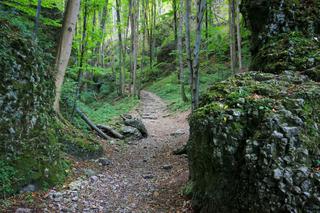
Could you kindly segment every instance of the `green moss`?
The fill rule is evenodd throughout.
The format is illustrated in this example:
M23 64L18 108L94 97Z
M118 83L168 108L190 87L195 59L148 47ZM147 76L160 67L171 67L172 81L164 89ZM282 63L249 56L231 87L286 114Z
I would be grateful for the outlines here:
M320 123L320 88L318 84L298 74L290 73L279 75L264 73L249 72L229 79L224 82L216 83L202 98L201 107L190 116L189 121L191 134L188 144L188 153L190 164L191 180L193 184L192 190L194 206L208 212L229 212L233 209L241 209L256 208L246 206L247 202L254 203L260 207L265 205L262 200L264 195L254 196L254 190L266 190L258 186L265 184L262 180L269 175L273 177L269 165L279 165L282 159L288 156L303 162L305 166L311 166L310 162L318 159L317 155L320 151L319 127ZM300 159L299 150L308 149L309 157ZM248 174L257 183L245 182ZM274 147L271 156L267 155L271 147ZM278 193L270 187L268 193ZM289 164L294 166L296 161ZM266 161L268 166L263 166ZM255 177L261 173L261 177ZM242 194L246 194L245 199ZM291 146L295 147L292 151ZM216 205L211 206L212 202Z
M2 71L0 75L1 80L0 87L0 161L4 162L11 167L16 177L13 181L7 181L4 185L12 189L11 191L5 190L0 192L1 196L13 193L19 190L24 185L34 182L41 186L45 186L61 183L65 175L65 169L68 165L64 160L61 154L57 136L58 131L58 124L52 109L54 90L53 73L46 63L47 57L50 58L47 54L20 31L17 27L13 26L6 20L0 19L0 64Z

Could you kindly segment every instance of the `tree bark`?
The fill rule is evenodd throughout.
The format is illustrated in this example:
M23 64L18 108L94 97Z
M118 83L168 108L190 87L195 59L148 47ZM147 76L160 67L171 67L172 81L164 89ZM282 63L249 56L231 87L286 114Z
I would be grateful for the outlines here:
M80 59L79 70L78 74L77 85L75 94L74 105L72 111L71 117L73 117L75 110L77 106L77 102L80 98L82 84L82 80L84 71L83 68L83 64L85 59L85 55L87 43L87 28L88 4L87 0L84 1L83 14L84 14L83 19L83 24L82 35L81 44Z
M190 71L190 81L191 91L192 89L192 85L193 77L192 79L193 74L192 59L191 46L190 29L190 20L191 4L190 0L186 0L186 4L185 8L186 10L185 19L186 37L186 41L185 39L186 45L187 63L189 71Z
M196 37L194 51L193 69L193 73L192 78L193 78L192 83L192 110L194 110L198 108L199 102L199 57L201 41L201 33L203 18L206 5L206 0L198 0L197 6L196 33Z
M116 0L116 7L117 23L118 33L119 55L119 59L120 77L119 81L120 91L120 92L121 97L124 93L124 75L123 58L123 52L122 35L121 25L120 12L120 0Z
M38 0L37 11L36 10L35 24L33 36L33 39L36 39L37 38L39 23L39 21L41 9L42 0Z
M62 31L58 48L55 65L56 76L55 83L55 99L53 107L56 113L60 114L60 108L59 103L61 96L61 91L65 73L71 53L73 37L74 33L80 6L80 0L68 0L66 9L63 22Z
M90 127L91 128L97 132L99 136L106 140L112 140L112 138L107 135L92 122L79 108L76 108L76 111L80 116Z
M230 40L230 49L231 69L234 74L235 74L236 70L235 71L236 65L236 46L235 29L235 4L234 0L229 0L229 16Z
M177 12L177 0L173 0L172 4L173 8L174 24L174 35L175 43L177 43L178 35L177 36L178 32L178 31L177 27L178 29Z
M236 15L237 19L236 23L237 35L237 45L238 49L237 47L238 53L238 61L239 71L243 70L242 69L242 53L241 40L241 36L240 19L240 14L241 16L239 8L241 0L236 0Z
M104 57L105 55L104 50L105 52L105 42L104 44L106 29L106 23L108 7L108 0L106 0L105 3L104 8L103 6L102 16L101 20L100 27L102 31L101 40L99 45L100 47L100 64L103 66L101 67L105 67Z
M96 125L97 127L107 134L112 136L113 137L121 139L125 138L124 137L124 136L115 130L108 126L104 125Z
M188 101L187 100L186 93L185 95L184 80L184 69L183 60L182 41L182 37L183 19L183 0L180 0L179 24L177 38L177 44L179 63L179 73L180 89L181 97L184 102Z

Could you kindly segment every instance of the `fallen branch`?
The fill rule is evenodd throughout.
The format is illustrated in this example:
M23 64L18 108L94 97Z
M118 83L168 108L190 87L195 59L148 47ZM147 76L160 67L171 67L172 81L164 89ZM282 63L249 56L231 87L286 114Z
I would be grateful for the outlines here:
M112 138L107 135L94 124L79 108L76 108L76 111L80 116L92 129L96 131L101 138L108 140L112 140Z
M124 136L115 130L108 126L104 125L96 125L97 127L107 134L117 138L122 139L124 138Z

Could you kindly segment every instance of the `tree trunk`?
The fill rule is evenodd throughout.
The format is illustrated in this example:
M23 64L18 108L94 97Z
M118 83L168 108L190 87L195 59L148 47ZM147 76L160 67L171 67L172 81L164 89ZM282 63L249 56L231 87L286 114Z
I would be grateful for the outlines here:
M231 69L234 74L235 74L236 70L235 71L236 63L236 46L235 29L235 4L234 0L229 0L229 16L230 40L230 53Z
M182 41L182 37L183 19L183 0L180 0L179 24L177 38L177 44L179 63L179 73L180 89L181 97L184 102L188 101L187 100L186 93L185 95L184 80L184 69L183 60Z
M100 49L100 57L98 56L100 59L100 65L101 63L102 67L105 67L104 60L104 54L105 44L104 44L106 29L106 23L108 7L108 0L106 0L105 3L104 8L103 6L102 16L101 20L100 27L102 31L101 40L99 45Z
M187 62L188 68L190 72L190 85L192 91L192 85L193 77L192 79L193 73L192 61L191 46L190 29L190 20L191 4L190 0L186 0L186 10L185 19L186 37L186 44Z
M39 25L39 21L41 9L41 6L42 0L38 0L37 11L36 10L35 24L33 36L33 39L36 39L37 37L38 29Z
M236 0L236 15L237 19L236 24L237 34L237 38L238 60L239 71L242 71L242 53L241 40L241 36L240 19L240 9L239 11L240 1L242 0Z
M92 122L79 108L76 108L76 111L85 122L89 125L91 129L95 130L98 134L99 136L106 140L112 140L112 138L107 135Z
M192 90L192 110L194 110L198 108L199 102L199 55L201 43L201 35L202 23L205 9L206 5L206 0L198 0L197 7L197 17L196 21L197 25L196 26L196 37L194 49L193 71Z
M87 43L87 28L88 4L87 0L85 0L84 2L83 15L84 13L83 20L83 26L82 33L81 46L80 59L79 70L78 74L77 85L75 94L74 105L72 111L71 117L73 117L75 110L77 106L77 102L80 98L82 82L83 75L84 71L83 68L83 64L85 59L85 55Z
M172 4L173 8L174 24L174 35L175 43L177 43L178 35L177 36L178 31L177 33L178 30L177 27L178 29L177 16L177 0L173 0Z
M121 27L120 12L120 0L116 0L117 25L118 30L118 34L119 54L119 59L120 77L119 81L120 91L120 92L121 97L124 93L124 75L123 58L123 52L122 35Z
M65 73L67 67L71 52L72 48L72 42L78 15L80 6L80 0L68 0L63 22L62 31L58 48L55 65L56 76L55 83L55 99L53 107L56 113L60 114L60 108L59 103L61 96L61 91Z

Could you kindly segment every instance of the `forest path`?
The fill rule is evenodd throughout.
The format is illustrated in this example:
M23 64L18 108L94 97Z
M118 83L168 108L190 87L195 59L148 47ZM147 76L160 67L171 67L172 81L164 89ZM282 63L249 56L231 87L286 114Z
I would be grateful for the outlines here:
M129 142L129 145L120 147L115 144L110 144L106 145L106 157L112 161L112 164L104 167L99 173L89 176L85 179L71 184L68 190L60 192L55 192L48 196L48 200L46 209L49 213L53 211L58 212L118 212L190 212L190 202L180 195L182 187L186 184L188 177L187 157L183 156L176 156L171 153L187 142L189 128L186 120L188 112L171 115L167 112L166 104L157 96L152 93L145 91L141 91L141 103L138 109L131 114L141 117L149 133L149 137L141 140Z

